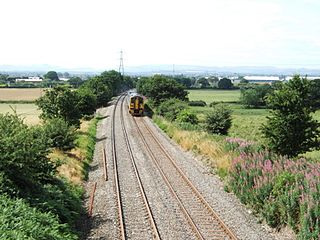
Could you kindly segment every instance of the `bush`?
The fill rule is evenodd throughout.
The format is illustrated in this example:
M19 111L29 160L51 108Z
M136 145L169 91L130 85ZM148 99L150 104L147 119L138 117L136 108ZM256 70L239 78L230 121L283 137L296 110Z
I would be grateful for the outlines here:
M205 101L201 100L197 101L189 101L188 104L190 106L198 106L205 107L207 105Z
M20 195L26 192L36 189L38 185L49 181L53 178L55 171L55 167L53 163L51 163L47 157L50 149L49 147L48 138L41 127L29 127L23 123L21 119L14 115L0 115L0 130L1 134L0 141L0 167L1 179L8 183L11 189L7 193L11 195ZM5 191L9 188L1 188L0 193Z
M50 212L44 213L35 208L33 208L21 199L11 199L4 195L0 195L0 239L55 239L60 240L69 239L77 239L77 236L68 228L66 224L61 224L55 215Z
M320 223L319 219L320 205L318 204L320 200L320 163L311 163L304 159L293 160L273 154L269 152L262 152L251 154L242 152L241 155L233 160L230 173L229 186L234 193L239 197L242 202L251 206L265 218L268 224L274 227L279 227L289 225L298 235L299 239L317 239L320 235Z
M221 102L211 102L209 105L209 107L215 107L216 105L223 104L223 102L219 101Z
M50 146L53 148L57 148L64 151L72 149L75 145L74 142L76 138L76 131L75 127L69 125L67 122L60 118L55 118L46 122L46 123L43 128L46 135L50 140Z
M198 119L195 113L194 113L187 109L184 109L178 113L177 118L176 120L180 123L185 123L196 124L198 123Z
M232 123L231 116L231 110L227 108L223 105L216 105L211 112L210 112L206 114L205 125L206 130L210 133L226 135Z
M181 100L172 98L161 103L157 109L159 115L164 116L167 120L172 121L174 121L177 117L180 111L181 111L186 108L187 108L187 103L182 101Z

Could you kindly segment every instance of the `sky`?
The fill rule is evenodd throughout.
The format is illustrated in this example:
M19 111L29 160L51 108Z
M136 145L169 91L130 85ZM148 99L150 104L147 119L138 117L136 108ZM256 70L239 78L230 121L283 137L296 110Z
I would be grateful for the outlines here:
M23 65L46 64L72 68L117 69L119 65L120 51L123 51L124 66L131 66L163 64L211 66L263 66L320 68L320 0L314 0L127 0L0 0L0 65Z

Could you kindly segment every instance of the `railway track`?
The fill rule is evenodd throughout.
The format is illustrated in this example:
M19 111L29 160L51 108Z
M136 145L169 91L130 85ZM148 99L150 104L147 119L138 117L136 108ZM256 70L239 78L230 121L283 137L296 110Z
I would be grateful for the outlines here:
M123 95L118 98L113 110L112 124L111 129L111 137L112 153L114 169L114 175L115 187L118 211L119 235L119 239L155 239L160 240L160 236L151 211L136 165L134 156L133 156L127 132L124 121L124 112L123 105L125 101L125 95ZM118 135L116 137L116 120L117 108L119 112L118 104L121 100L120 113L120 123L123 135L123 139L119 137L121 131L117 131ZM117 143L124 140L127 151L123 151L123 147L117 146Z
M141 139L143 142L145 147L168 188L178 203L181 210L195 235L199 239L237 239L233 232L226 226L207 202L202 195L178 166L175 161L165 149L147 124L143 118L134 118L134 122Z

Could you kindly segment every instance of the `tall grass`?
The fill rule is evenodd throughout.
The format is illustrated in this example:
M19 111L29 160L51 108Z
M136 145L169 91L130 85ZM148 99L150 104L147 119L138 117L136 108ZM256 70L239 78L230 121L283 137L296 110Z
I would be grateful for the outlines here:
M231 160L233 155L225 151L224 145L221 140L223 137L215 135L215 136L191 127L191 129L186 129L182 127L178 124L170 122L159 116L154 116L153 120L160 128L166 132L168 136L178 143L182 148L188 151L192 151L205 157L205 160L208 165L217 170L218 174L222 177L226 176L231 163Z

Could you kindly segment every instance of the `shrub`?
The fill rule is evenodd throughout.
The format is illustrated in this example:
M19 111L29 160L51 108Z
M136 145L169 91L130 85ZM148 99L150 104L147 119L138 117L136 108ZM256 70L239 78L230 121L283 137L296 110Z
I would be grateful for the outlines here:
M181 123L185 123L196 124L198 123L198 119L195 113L194 113L187 109L184 109L178 113L177 118L176 120Z
M206 130L210 133L220 134L224 135L228 133L229 128L230 128L232 123L231 114L231 110L227 108L223 105L218 105L214 107L212 111L206 114L205 122L205 126Z
M10 193L13 195L19 195L23 192L30 191L36 188L40 184L51 180L55 172L55 166L51 163L47 157L49 153L49 149L48 139L41 128L37 127L29 127L23 123L21 119L14 115L0 115L0 130L1 134L0 141L0 171L1 175L0 179L4 180L11 186ZM1 188L0 193L4 191L9 188Z
M209 107L214 107L219 104L223 104L223 102L211 102L209 105Z
M169 99L161 103L157 109L159 115L163 116L170 121L174 121L179 113L181 111L186 108L187 108L187 103L182 101L181 100L172 98L173 99Z
M59 240L70 239L77 239L77 236L73 233L71 231L66 224L61 224L57 218L52 212L44 213L35 208L30 207L27 203L20 199L11 199L4 195L0 195L0 239L55 239Z
M75 127L69 125L67 122L60 118L55 118L46 122L44 126L44 131L46 135L50 140L50 146L53 148L57 148L64 151L72 149L75 145L74 142L76 138L76 131Z
M253 154L243 153L232 161L230 176L229 186L232 190L240 199L243 203L251 205L256 211L261 213L269 224L274 227L289 225L297 232L300 239L316 239L320 234L320 227L319 214L320 208L319 204L320 198L320 163L311 163L304 159L293 160L286 157L282 157L268 152L260 152Z
M197 101L189 101L188 104L190 106L198 106L205 107L207 105L205 101L201 100Z

